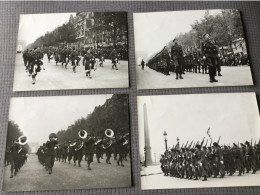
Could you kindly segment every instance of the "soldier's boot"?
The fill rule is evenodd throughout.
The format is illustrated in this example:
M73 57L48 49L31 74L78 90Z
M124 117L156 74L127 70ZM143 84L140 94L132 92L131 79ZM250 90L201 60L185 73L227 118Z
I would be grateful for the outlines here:
M255 168L252 173L253 174L257 173L256 172Z
M217 174L216 176L215 174L213 178L217 178Z
M224 178L225 174L221 174L220 178Z
M178 80L178 73L176 73L176 80Z
M218 76L224 76L219 72L218 72Z
M122 161L121 162L121 167L124 167L124 165Z
M97 162L100 163L101 163L99 158L97 158Z
M183 79L182 74L180 74L180 79Z
M76 166L76 161L74 161L74 166Z
M13 178L13 174L11 174L10 178Z
M52 168L49 168L49 174L52 174Z
M204 179L201 181L207 181L207 176L204 176Z
M78 163L78 167L81 167L81 165L82 164Z
M89 161L88 164L88 170L91 170Z
M241 176L241 172L240 170L238 176Z
M118 166L120 166L119 161L117 161Z
M194 180L198 180L198 179L197 175L194 179Z

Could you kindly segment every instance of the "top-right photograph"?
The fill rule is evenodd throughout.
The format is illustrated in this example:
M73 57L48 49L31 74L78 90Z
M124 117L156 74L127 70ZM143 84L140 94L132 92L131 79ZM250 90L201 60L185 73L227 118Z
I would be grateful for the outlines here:
M144 89L177 88L198 87L237 86L248 85L253 85L253 82L248 54L241 15L239 10L233 9L218 9L216 10L200 10L180 11L162 12L134 13L135 58L137 75L137 89Z

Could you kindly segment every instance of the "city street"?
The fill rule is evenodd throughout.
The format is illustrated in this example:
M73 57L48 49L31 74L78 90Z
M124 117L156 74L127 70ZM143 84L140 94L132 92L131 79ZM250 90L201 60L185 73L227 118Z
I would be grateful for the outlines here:
M232 176L226 176L222 179L218 178L208 178L208 181L195 180L182 179L168 176L164 176L164 175L160 169L160 165L156 165L158 166L150 166L146 168L142 168L141 175L147 175L145 176L141 176L141 185L143 190L147 189L159 189L182 188L196 188L215 187L219 187L242 186L259 186L260 182L260 172L258 171L254 174L249 173L241 176L237 176L239 172L237 172Z
M28 158L28 162L25 164L14 178L10 178L10 165L5 168L4 176L3 191L26 191L47 190L70 189L80 189L99 188L103 188L126 187L131 186L131 167L129 157L128 161L124 161L125 167L118 166L115 160L111 157L111 165L105 163L105 155L100 164L96 162L96 158L94 156L94 161L91 165L92 170L87 170L87 162L83 160L80 167L71 164L55 161L53 172L51 176L38 161L37 155L31 154Z
M63 68L59 62L57 67L53 58L50 63L48 62L47 55L44 55L43 62L45 69L38 73L36 79L36 83L34 86L32 83L32 78L28 76L30 74L25 71L25 67L23 62L22 53L16 55L15 71L14 80L13 91L23 91L46 90L73 89L82 89L105 88L129 88L128 69L128 61L119 61L118 70L112 69L112 65L110 59L105 60L103 68L98 66L96 71L91 71L92 79L87 78L85 72L85 68L82 64L82 59L76 69L77 73L73 73L71 63L68 64L68 69Z
M142 71L141 66L136 66L137 72L137 83L138 89L148 89L171 88L176 88L199 87L205 87L228 86L234 86L249 85L253 85L250 67L246 65L247 66L231 66L233 67L222 66L222 72L221 70L222 77L217 76L216 78L219 82L209 83L209 74L186 72L183 76L184 79L175 80L176 76L174 72L170 72L169 77L148 67L146 67Z

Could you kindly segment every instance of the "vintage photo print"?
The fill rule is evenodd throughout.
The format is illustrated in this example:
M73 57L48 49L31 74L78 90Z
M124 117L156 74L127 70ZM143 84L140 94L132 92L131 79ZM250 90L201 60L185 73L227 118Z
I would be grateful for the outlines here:
M260 127L259 112L255 93L225 93L221 94L172 95L156 96L138 96L139 148L140 155L141 185L142 190L155 189L190 188L226 187L243 186L260 186Z
M75 13L59 13L37 14L21 14L19 20L19 26L16 55L13 91L57 90L64 89L82 89L105 88L129 88L128 67L128 45L127 16L127 12L77 12Z
M140 13L134 13L135 58L136 56L137 85L138 89L174 88L199 87L234 86L253 85L253 83L248 55L241 17L239 10L231 9L205 10L183 11L160 12Z
M51 190L81 189L100 188L111 188L128 187L132 185L131 178L130 132L129 121L128 95L122 94L117 94L111 95L106 95L57 96L49 97L33 97L11 98L7 135L3 187L3 191L28 191Z

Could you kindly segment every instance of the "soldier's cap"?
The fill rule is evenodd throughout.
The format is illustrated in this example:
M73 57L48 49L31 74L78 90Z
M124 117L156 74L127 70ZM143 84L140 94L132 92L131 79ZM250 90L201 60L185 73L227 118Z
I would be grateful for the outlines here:
M203 145L203 149L206 149L208 147L204 146Z
M229 149L228 148L225 144L224 147L225 149Z
M218 143L216 141L215 143L214 141L213 146L218 147L219 147Z
M51 133L50 135L49 133L49 138L54 137L56 137L56 134L55 133Z
M207 148L211 150L211 146L210 146Z
M174 40L173 38L173 42L177 41L176 37Z
M232 144L236 147L239 147L234 143Z
M250 145L250 144L247 140L245 143L246 145Z

